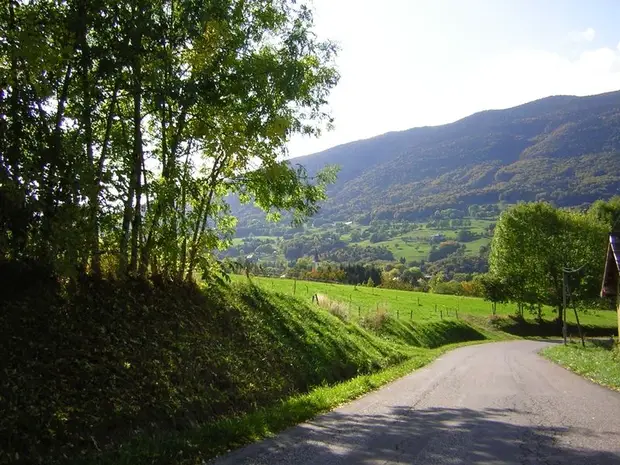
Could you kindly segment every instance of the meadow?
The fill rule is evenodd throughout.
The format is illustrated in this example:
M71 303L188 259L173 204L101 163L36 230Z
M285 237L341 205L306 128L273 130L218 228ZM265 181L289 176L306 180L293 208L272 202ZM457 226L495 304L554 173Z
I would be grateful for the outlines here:
M263 288L288 295L292 295L311 304L313 297L318 294L327 296L330 300L342 303L351 319L361 318L377 312L384 312L397 319L408 320L421 323L445 319L488 318L492 313L492 303L480 298L406 291L359 286L265 277L250 277L253 283ZM609 329L611 334L617 326L617 316L615 311L589 309L579 312L580 323L587 327ZM507 317L516 313L516 304L497 304L496 315ZM550 322L556 318L556 314L551 307L544 307L543 312L543 321ZM569 310L566 321L572 325L576 324L574 312ZM524 319L531 323L535 323L535 317L526 310ZM233 280L247 280L246 276L233 276Z

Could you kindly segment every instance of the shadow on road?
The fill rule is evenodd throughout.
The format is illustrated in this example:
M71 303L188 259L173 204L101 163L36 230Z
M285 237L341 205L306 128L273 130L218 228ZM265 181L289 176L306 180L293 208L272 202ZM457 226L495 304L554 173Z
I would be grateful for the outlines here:
M509 409L489 409L481 411L466 409L440 409L414 410L404 407L397 407L388 415L373 415L330 413L324 416L315 424L302 425L285 432L280 438L252 446L245 451L244 458L232 456L225 463L282 464L286 463L313 464L363 464L367 463L410 464L534 464L557 465L561 464L620 465L619 443L620 438L617 432L596 432L571 428L541 426L533 427L524 425L525 414ZM570 446L557 440L563 435L570 435ZM592 449L592 445L604 449L615 449L616 453Z

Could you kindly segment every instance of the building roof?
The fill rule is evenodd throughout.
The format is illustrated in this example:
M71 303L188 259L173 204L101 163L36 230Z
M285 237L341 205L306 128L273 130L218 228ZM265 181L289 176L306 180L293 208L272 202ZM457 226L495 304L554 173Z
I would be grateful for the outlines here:
M620 266L620 233L612 233L609 237L609 241L606 258L605 268L601 292L601 297L613 297L617 296L618 288L618 282Z

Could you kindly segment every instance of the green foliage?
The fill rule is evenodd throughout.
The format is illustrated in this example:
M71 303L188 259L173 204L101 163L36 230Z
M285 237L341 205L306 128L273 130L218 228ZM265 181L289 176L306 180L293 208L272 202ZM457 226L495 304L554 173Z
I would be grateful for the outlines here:
M492 274L488 273L479 277L477 281L481 284L483 298L493 303L493 314L496 314L496 304L499 303L506 302L510 293L509 289L505 281Z
M317 212L320 201L326 200L326 186L334 182L337 168L314 169L310 175L304 167L282 160L287 142L295 132L313 136L332 121L323 108L329 93L339 79L333 63L336 46L319 40L314 33L312 12L304 2L275 0L176 2L168 0L50 2L42 0L6 1L0 12L3 40L0 44L0 76L2 80L0 151L0 258L18 260L29 258L49 263L62 274L71 277L85 269L101 276L103 261L111 274L144 276L150 273L192 280L197 269L211 274L219 265L213 253L229 247L236 223L229 206L231 195L252 202L274 218L289 210L294 224Z
M574 298L591 299L598 294L604 263L603 259L606 245L606 231L604 226L580 213L557 209L546 203L519 204L504 212L495 229L490 257L490 264L493 275L504 283L507 291L506 296L520 305L519 315L523 314L523 305L543 303L559 308L558 319L561 319L563 292L563 268L580 269L581 273L570 275L570 287L576 290Z
M433 247L429 253L428 260L430 262L437 261L448 257L450 255L463 250L463 246L457 242L453 241L446 241L440 243L439 247Z
M607 227L609 231L616 230L620 227L620 196L615 196L607 201L602 200L598 200L592 204L588 211L588 216L595 221L603 224Z

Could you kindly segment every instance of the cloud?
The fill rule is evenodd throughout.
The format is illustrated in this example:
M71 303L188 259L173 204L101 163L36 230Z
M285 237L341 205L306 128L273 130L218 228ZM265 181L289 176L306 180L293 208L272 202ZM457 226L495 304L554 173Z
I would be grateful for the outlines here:
M593 28L590 27L582 31L577 31L570 33L569 37L570 37L571 41L576 42L592 42L595 37L596 33Z

